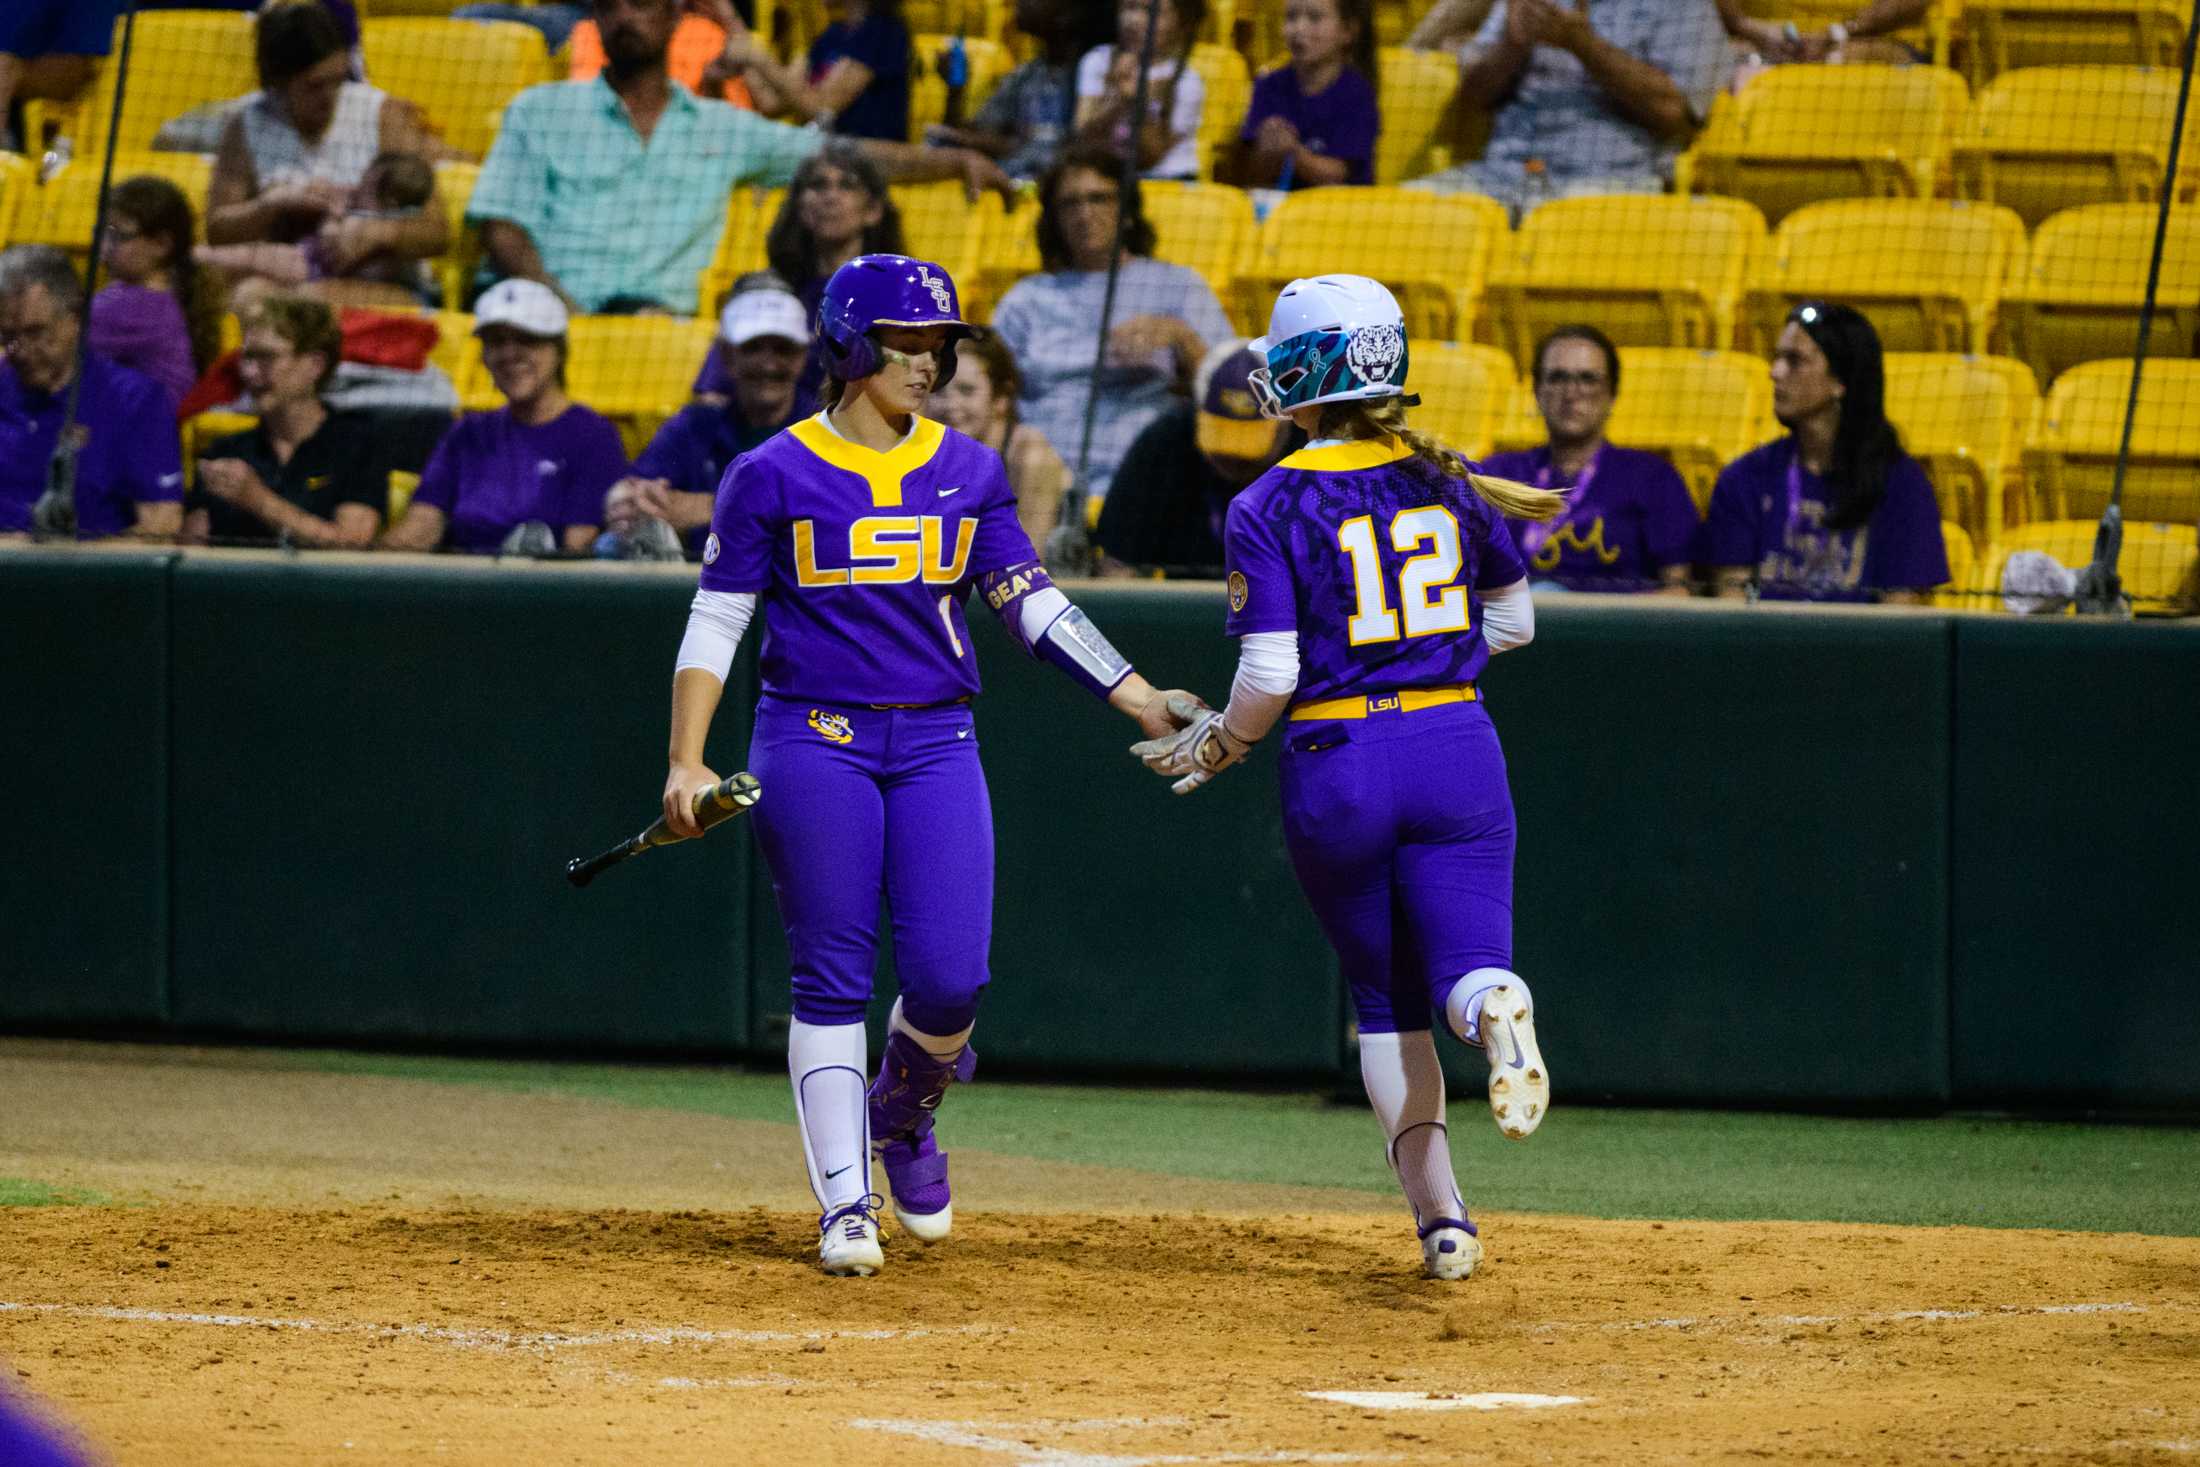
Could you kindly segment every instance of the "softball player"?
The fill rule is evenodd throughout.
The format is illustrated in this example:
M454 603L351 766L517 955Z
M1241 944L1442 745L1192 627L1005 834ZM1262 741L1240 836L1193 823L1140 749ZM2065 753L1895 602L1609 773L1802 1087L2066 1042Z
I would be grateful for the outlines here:
M827 365L826 410L784 430L732 464L719 486L699 584L674 677L665 816L681 834L695 833L689 800L718 777L702 762L706 735L740 639L760 602L766 631L749 763L764 792L752 819L773 878L790 951L794 997L788 1064L811 1183L821 1206L819 1259L827 1273L872 1275L883 1263L869 1163L875 1146L901 1227L926 1243L946 1237L952 1218L946 1159L933 1137L933 1114L951 1082L973 1075L969 1038L987 974L995 848L969 703L980 687L962 606L973 585L1029 654L1053 664L1156 736L1181 726L1197 700L1156 692L1049 580L1020 525L1000 456L918 412L955 371L954 340L977 332L960 318L954 284L936 263L874 253L844 264L827 283L816 322ZM882 893L890 909L901 988L877 1077L868 1087L865 1026Z
M1523 566L1503 517L1547 519L1564 508L1561 495L1482 475L1457 453L1405 427L1407 344L1400 308L1383 286L1362 276L1334 275L1295 280L1279 295L1251 382L1267 413L1295 421L1311 439L1232 500L1225 523L1230 632L1243 640L1228 707L1202 711L1180 732L1133 748L1186 794L1235 762L1284 719L1281 789L1287 846L1300 882L1340 960L1357 1012L1362 1073L1434 1278L1467 1278L1482 1252L1453 1177L1431 1011L1488 1058L1490 1107L1505 1135L1524 1139L1541 1123L1551 1095L1526 984L1510 969L1514 820L1499 741L1474 684L1490 655L1528 642L1534 619Z

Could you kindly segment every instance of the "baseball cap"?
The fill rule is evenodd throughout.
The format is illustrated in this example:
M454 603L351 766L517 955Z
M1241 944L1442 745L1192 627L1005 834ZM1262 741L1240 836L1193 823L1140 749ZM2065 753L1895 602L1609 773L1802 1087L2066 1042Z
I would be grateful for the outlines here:
M1267 458L1275 448L1277 425L1263 416L1249 382L1250 372L1266 363L1242 340L1228 342L1212 350L1201 364L1196 424L1197 447L1205 454L1258 462Z
M720 335L730 345L739 346L765 336L777 337L806 346L810 339L806 309L797 296L779 289L756 289L735 294L726 304L720 316Z
M475 335L492 326L504 325L538 338L556 338L566 336L569 320L568 310L554 291L535 281L513 278L499 282L481 295L475 303Z

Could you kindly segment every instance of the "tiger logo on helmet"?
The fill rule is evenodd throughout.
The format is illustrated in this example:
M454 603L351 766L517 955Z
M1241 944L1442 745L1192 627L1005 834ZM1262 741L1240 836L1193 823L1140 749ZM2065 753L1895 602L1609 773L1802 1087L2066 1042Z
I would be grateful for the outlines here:
M1267 363L1250 374L1250 384L1265 416L1281 418L1297 407L1403 395L1408 371L1408 341L1402 312L1389 290L1374 279L1353 275L1328 275L1292 280L1277 297L1267 334L1248 347Z

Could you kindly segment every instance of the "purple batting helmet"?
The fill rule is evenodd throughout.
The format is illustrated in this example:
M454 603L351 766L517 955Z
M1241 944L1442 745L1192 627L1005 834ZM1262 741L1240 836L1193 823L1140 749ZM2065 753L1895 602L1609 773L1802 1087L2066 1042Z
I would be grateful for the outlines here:
M883 363L871 331L882 326L917 328L944 326L950 328L948 348L942 355L934 390L951 380L955 367L954 340L981 334L980 329L961 319L955 284L939 264L896 254L865 254L840 267L828 281L818 311L818 331L824 342L827 369L834 378L852 382L875 374Z

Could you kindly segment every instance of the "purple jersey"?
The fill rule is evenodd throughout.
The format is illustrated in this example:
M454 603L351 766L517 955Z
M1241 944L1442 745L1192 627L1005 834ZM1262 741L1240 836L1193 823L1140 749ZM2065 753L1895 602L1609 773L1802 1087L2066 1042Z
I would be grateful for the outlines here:
M822 413L790 427L734 462L719 487L699 584L707 591L760 593L765 631L761 668L764 691L786 699L844 704L925 705L975 695L981 685L962 607L976 575L1038 559L1016 518L1016 504L1000 457L979 442L919 416L902 444L882 453L841 438Z
M517 523L543 520L559 533L571 525L600 526L604 495L626 470L626 458L616 426L599 414L576 403L547 424L519 424L508 408L466 415L440 442L424 471L411 502L437 508L449 517L449 541L457 550L494 552Z
M1566 510L1552 522L1510 521L1520 553L1531 574L1578 591L1631 591L1657 587L1662 569L1689 561L1700 521L1686 486L1669 462L1653 453L1605 444L1571 484L1553 473L1549 448L1496 455L1483 465L1489 473L1546 488L1568 489Z
M1949 575L1935 495L1919 463L1903 454L1888 464L1884 498L1867 523L1851 530L1828 532L1822 525L1829 501L1821 478L1799 466L1793 436L1761 446L1728 465L1718 477L1699 543L1697 559L1710 566L1755 566L1764 598L1863 602L1882 590L1926 590L1947 582Z
M1420 462L1397 440L1328 442L1289 454L1231 502L1226 521L1230 635L1296 630L1301 657L1297 701L1464 683L1478 677L1490 654L1480 632L1478 592L1523 580L1525 571L1501 516L1468 485Z
M1375 89L1363 74L1348 63L1331 86L1311 96L1302 92L1295 68L1287 65L1260 76L1255 82L1249 108L1239 134L1241 140L1251 142L1268 116L1280 116L1292 124L1303 144L1314 152L1349 164L1345 184L1372 184L1372 162L1380 125ZM1307 180L1294 180L1293 187L1305 187Z
M162 387L140 373L91 355L85 359L77 422L76 505L79 538L89 540L122 534L134 528L139 503L182 500L182 471L174 402ZM30 530L33 507L44 490L48 467L67 407L68 389L50 394L26 389L6 362L0 362L0 532Z

